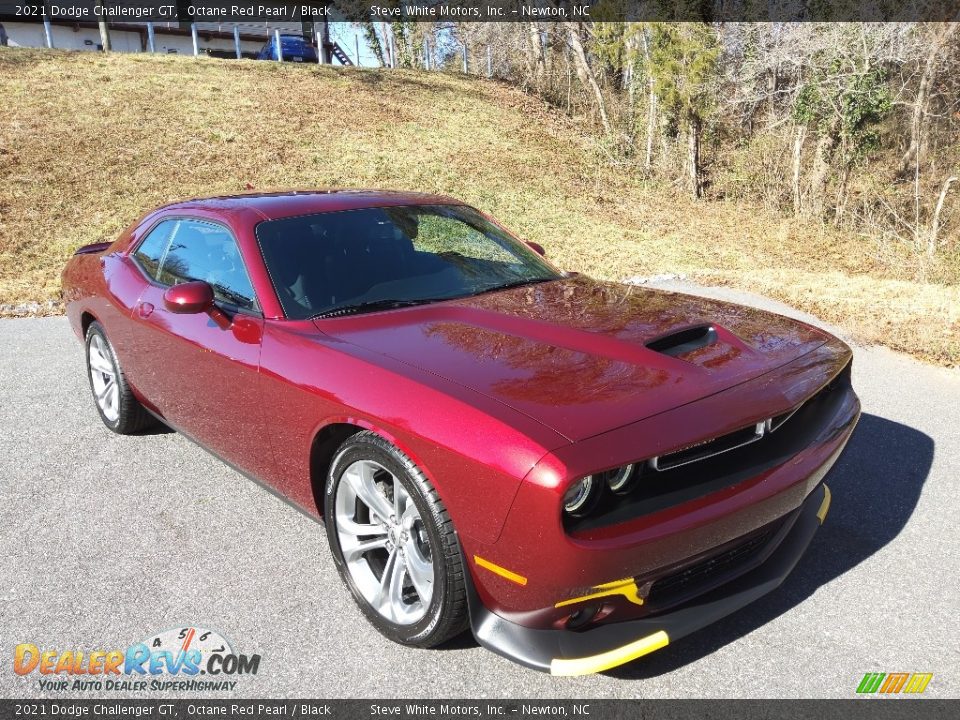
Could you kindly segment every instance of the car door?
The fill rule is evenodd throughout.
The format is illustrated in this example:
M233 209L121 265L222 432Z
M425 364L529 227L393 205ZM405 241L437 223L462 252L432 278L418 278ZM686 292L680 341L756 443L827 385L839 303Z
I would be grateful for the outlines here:
M132 340L138 345L137 361L131 369L131 382L169 422L229 462L259 477L273 460L263 430L259 366L263 321L246 267L235 238L226 226L203 219L185 217L163 219L145 238L130 256L149 281L132 313ZM164 306L164 293L171 285L198 280L211 284L219 313L174 314Z

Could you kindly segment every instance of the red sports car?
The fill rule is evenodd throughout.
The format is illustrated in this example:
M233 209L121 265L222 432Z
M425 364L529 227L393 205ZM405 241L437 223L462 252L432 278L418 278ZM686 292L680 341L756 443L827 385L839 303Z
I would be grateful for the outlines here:
M136 433L159 419L310 514L324 518L333 558L360 608L379 631L402 644L433 647L470 627L481 645L527 666L565 676L605 670L648 653L751 602L780 584L802 555L830 506L830 493L823 481L859 420L859 403L850 383L851 351L843 342L809 325L746 307L562 273L491 218L451 198L379 191L311 191L200 199L166 206L146 215L112 242L81 247L62 275L68 318L85 344L90 385L100 418L114 433Z

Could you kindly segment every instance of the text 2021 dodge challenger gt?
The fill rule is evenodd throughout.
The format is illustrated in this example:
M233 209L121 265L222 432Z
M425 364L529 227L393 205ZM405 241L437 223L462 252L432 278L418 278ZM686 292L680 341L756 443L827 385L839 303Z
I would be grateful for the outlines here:
M860 413L850 380L851 351L844 343L809 325L745 307L672 293L602 282L557 270L489 217L451 198L387 192L331 191L236 196L189 201L158 208L112 242L84 247L68 262L62 281L69 319L86 346L89 380L99 414L111 431L134 434L159 418L312 515L323 516L335 563L360 608L380 632L399 643L432 647L470 627L480 644L526 666L562 675L596 672L633 660L740 608L778 586L802 555L830 506L830 493L823 480L848 440Z

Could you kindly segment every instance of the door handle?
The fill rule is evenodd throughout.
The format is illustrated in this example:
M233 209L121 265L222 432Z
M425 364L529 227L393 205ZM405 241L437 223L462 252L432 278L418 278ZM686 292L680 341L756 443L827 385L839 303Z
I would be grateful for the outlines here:
M142 302L138 304L138 315L142 318L146 318L150 316L153 312L155 308L151 303L147 302Z

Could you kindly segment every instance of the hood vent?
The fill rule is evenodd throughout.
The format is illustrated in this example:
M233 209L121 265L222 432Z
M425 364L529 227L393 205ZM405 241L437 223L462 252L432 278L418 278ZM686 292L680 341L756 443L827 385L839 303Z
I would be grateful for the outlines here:
M717 341L718 336L714 327L710 325L704 325L681 330L648 342L645 346L651 350L672 357L676 357L713 344Z

